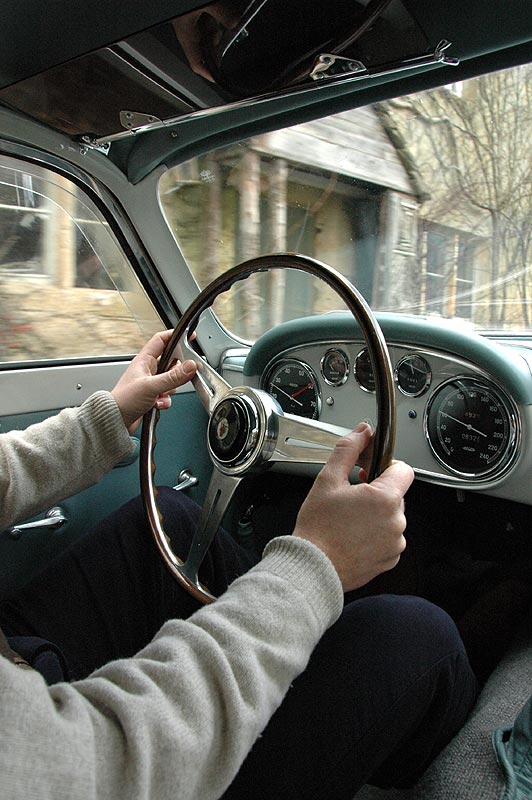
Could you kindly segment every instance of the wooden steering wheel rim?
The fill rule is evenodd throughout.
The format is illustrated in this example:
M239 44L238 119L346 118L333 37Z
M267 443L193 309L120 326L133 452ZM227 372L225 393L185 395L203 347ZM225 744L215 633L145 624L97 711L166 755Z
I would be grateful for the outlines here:
M366 343L375 380L377 422L375 430L371 463L367 471L368 482L372 480L387 468L392 459L395 437L395 395L392 369L385 340L379 325L367 303L355 287L340 273L327 265L303 255L282 253L251 259L229 270L214 280L199 294L180 319L160 359L158 373L166 371L174 360L176 347L186 332L194 330L202 313L211 307L218 295L226 291L236 282L246 278L258 271L287 268L303 271L321 279L340 296L357 321ZM204 603L212 602L214 598L206 588L183 573L184 562L173 553L168 536L164 530L162 516L157 503L157 490L155 486L155 468L154 451L156 443L156 427L160 414L155 408L144 416L141 440L140 465L141 490L150 530L164 562L173 575L192 596Z

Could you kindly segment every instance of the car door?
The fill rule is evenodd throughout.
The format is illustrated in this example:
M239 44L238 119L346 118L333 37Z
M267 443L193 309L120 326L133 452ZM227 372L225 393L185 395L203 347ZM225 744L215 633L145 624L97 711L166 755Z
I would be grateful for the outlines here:
M116 213L116 203L106 201L105 192L97 190L93 181L70 165L13 147L10 153L0 153L0 432L22 429L67 407L80 404L96 389L111 389L133 355L154 332L167 328L176 317L175 309L148 274L148 260L133 230ZM138 445L132 460L113 469L101 483L62 503L20 526L0 533L0 585L5 593L23 582L48 560L116 507L139 493ZM158 435L157 480L175 486L185 470L200 482L188 492L200 499L209 472L205 449L196 445L204 436L206 415L191 387L184 387L174 396L172 409L163 415Z

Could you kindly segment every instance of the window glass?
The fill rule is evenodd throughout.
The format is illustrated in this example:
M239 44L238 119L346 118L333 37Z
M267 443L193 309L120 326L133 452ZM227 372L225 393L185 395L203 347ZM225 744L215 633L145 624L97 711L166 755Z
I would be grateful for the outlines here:
M161 327L161 322L103 216L82 190L66 178L43 168L2 157L0 161L0 362L81 357L112 356L137 352L148 337Z
M257 255L283 251L299 252L329 263L353 281L374 309L440 317L480 331L526 331L532 326L530 297L532 292L532 71L527 65L442 88L395 99L256 137L171 168L160 180L161 205L200 287L230 266ZM231 301L225 297L218 310L222 322L243 338L249 340L278 321L337 308L339 302L307 275L278 276L274 273L259 276L251 286L241 285Z

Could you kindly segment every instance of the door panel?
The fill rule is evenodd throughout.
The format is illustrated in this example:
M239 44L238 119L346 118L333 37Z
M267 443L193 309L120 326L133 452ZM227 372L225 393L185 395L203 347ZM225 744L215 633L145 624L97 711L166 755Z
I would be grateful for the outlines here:
M21 585L47 562L76 539L86 533L101 519L127 501L140 493L138 457L132 464L116 467L98 484L59 504L67 519L66 523L56 530L36 528L23 532L16 538L7 531L0 532L0 593L6 593ZM181 469L187 469L199 480L198 485L185 491L201 504L207 485L211 468L205 445L207 416L195 393L189 390L181 390L173 397L171 409L162 413L157 432L156 460L157 464L156 480L159 485L176 485ZM0 431L23 429L28 425L45 418L54 412L33 410L23 413L0 416ZM17 377L15 373L10 374L16 392ZM36 406L39 393L32 393ZM27 396L24 403L29 404ZM38 518L45 517L43 512Z

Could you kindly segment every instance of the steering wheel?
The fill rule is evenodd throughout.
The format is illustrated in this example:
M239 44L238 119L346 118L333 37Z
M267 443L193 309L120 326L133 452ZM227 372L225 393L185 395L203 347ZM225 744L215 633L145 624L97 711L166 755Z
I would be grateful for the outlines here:
M391 364L383 334L369 306L354 286L336 270L309 257L292 254L276 254L252 259L225 272L202 291L180 319L160 359L158 372L166 371L176 359L194 359L198 368L192 384L208 414L207 445L214 468L199 521L187 558L183 561L173 552L157 502L154 453L156 442L156 427L160 414L155 408L145 415L142 428L140 462L142 495L150 528L164 562L174 576L193 597L206 604L216 599L198 579L198 571L238 485L248 473L259 471L274 462L325 464L339 437L348 433L347 429L283 412L277 402L267 392L243 386L234 388L191 346L191 337L203 312L211 307L216 298L235 283L257 272L289 268L305 272L321 279L337 292L356 319L366 342L375 379L377 407L377 419L370 466L367 470L368 482L380 474L391 462L395 436L395 398Z

